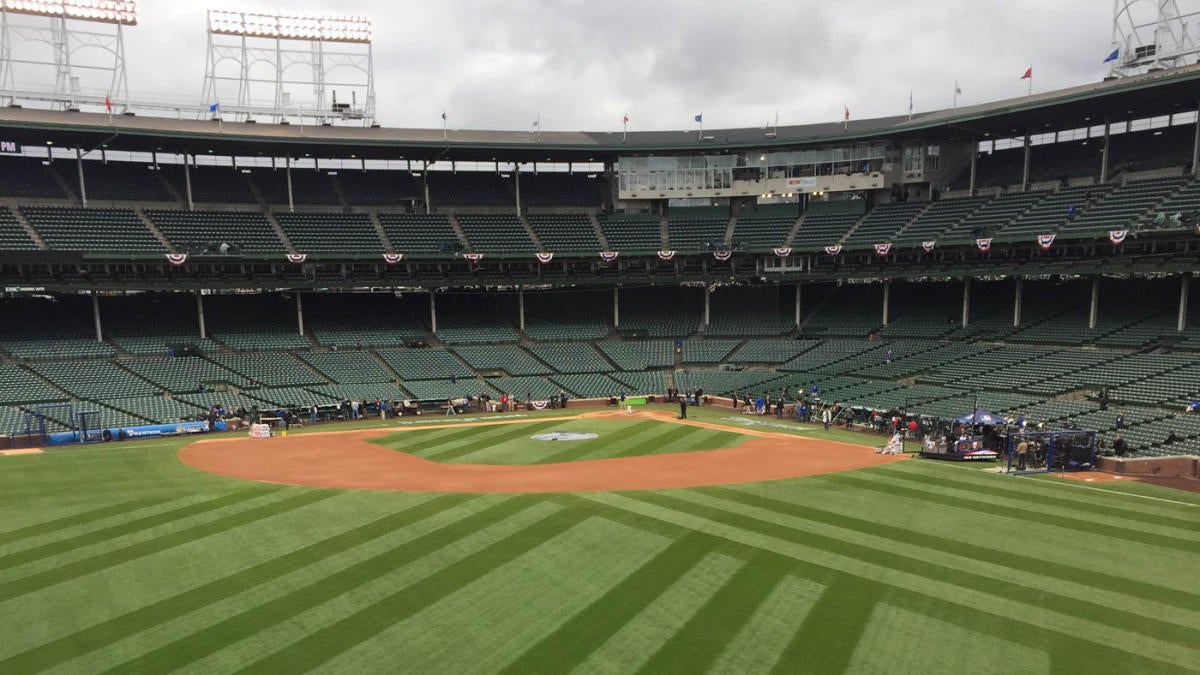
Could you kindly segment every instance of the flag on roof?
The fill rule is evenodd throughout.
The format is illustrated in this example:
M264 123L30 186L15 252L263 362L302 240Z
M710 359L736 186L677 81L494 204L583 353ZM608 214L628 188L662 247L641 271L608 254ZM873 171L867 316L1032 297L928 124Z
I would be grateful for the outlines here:
M444 122L447 118L447 115L445 110L443 110L441 114L441 118Z
M213 103L209 105L208 110L210 113L214 113L218 111L219 109L219 103Z
M694 121L698 123L702 123L702 113L700 114L696 114L694 117Z
M850 119L850 112L847 106L844 103L844 120L847 121Z
M107 112L112 113L113 107L109 96L106 95L105 100L105 108Z
M1019 79L1023 80L1032 78L1032 67L1030 66Z
M1115 49L1104 59L1103 63L1113 62L1117 60L1119 56L1119 48Z
M629 117L627 113L626 113L623 118L623 124L627 124L629 120Z
M961 95L962 91L957 82L956 80L955 87L955 92L953 92L957 95Z

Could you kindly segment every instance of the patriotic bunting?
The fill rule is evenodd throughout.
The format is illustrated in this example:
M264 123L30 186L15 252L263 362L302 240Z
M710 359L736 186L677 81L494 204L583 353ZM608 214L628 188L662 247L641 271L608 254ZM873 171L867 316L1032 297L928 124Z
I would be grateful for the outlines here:
M1127 230L1114 230L1109 232L1109 241L1115 246L1119 246L1124 242L1128 235L1129 231Z
M542 264L546 264L550 263L553 259L555 255L553 252L539 252L535 254L536 259Z
M874 245L875 253L879 256L887 256L890 252L892 245L891 243L878 243Z
M1052 233L1047 234L1042 234L1037 236L1037 242L1042 250L1049 250L1056 238L1056 234Z
M657 254L658 259L662 261L672 261L676 254L676 250L659 250Z
M923 250L927 253L929 253L933 251L936 245L936 240L932 240L930 241L923 241L921 244Z
M477 263L483 259L484 254L480 253L463 253L462 257L468 261L473 263Z
M986 238L979 238L974 241L979 251L984 252L989 252L992 244L993 238L990 237Z
M599 256L603 262L609 263L614 261L619 257L619 252L615 251L604 251L599 253Z
M843 248L842 245L832 245L830 246L825 246L824 248L825 252L829 255L836 255L840 254Z
M308 254L302 253L290 253L286 254L286 258L289 262L297 264L301 264L307 261Z
M733 252L726 250L719 250L713 252L714 258L718 261L725 262L731 259Z
M185 253L168 253L164 255L166 259L172 266L182 266L186 261L189 255Z
M385 262L390 265L399 263L403 258L403 254L397 253L383 253L382 256Z
M791 255L793 249L790 247L780 247L772 249L775 256L781 258L785 258Z
M531 406L536 410L545 410L549 408L549 401L545 400L540 401L530 401Z

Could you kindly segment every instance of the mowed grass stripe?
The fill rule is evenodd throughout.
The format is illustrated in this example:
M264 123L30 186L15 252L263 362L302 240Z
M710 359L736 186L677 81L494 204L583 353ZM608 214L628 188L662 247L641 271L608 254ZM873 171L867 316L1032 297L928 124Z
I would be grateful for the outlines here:
M429 555L537 504L534 500L512 498L374 555L268 602L248 609L155 649L110 669L109 673L146 672L165 672L206 656L359 587L406 564Z
M1034 569L1038 575L1107 591L1123 593L1187 610L1200 609L1200 594L1177 590L1090 568L1085 571L1078 566L1064 564L1013 552L1009 550L972 544L890 524L881 523L724 487L698 489L701 494L707 494L716 498L839 528L983 562L1007 567L1018 573L1027 573Z
M136 499L89 510L80 513L30 525L6 532L0 533L0 546L5 545L28 538L49 534L101 520L158 505L171 501L174 497L153 497Z
M619 442L610 435L602 435L598 438L580 442L571 442L566 449L541 459L537 463L546 464L585 459L594 459L609 455L614 447L627 447L639 443L641 438L652 437L661 434L664 423L653 420L643 420L635 423L622 430L619 435Z
M933 485L1016 500L1025 505L1037 504L1056 509L1085 513L1093 517L1099 516L1143 522L1159 526L1166 526L1200 534L1200 519L1177 518L1153 513L1145 513L1137 510L1134 504L1123 504L1119 507L1111 505L1111 499L1082 501L1043 494L1038 483L1013 476L1014 485L1010 487L997 486L994 481L966 481L895 471L886 467L879 469L880 473L887 473L887 477L924 485ZM1014 481L1022 481L1019 485Z
M362 643L402 620L442 599L461 587L560 535L592 515L586 511L561 510L413 584L395 592L341 620L310 633L306 637L240 669L238 673L286 673L305 672Z
M90 574L117 565L151 555L299 508L330 498L338 493L332 491L305 491L285 497L277 501L254 507L208 522L199 524L148 540L132 544L48 570L0 584L0 602L5 601Z
M534 672L567 672L584 662L588 656L649 605L718 545L718 540L701 534L686 534L562 625L558 629L535 644L500 672L512 675Z
M612 635L606 642L591 653L585 661L571 672L577 673L623 673L636 672L696 614L720 587L724 586L745 563L741 558L715 552L707 555L677 580L654 601Z
M1192 553L1200 553L1200 540L1191 539L1135 530L1095 520L1058 515L1054 513L1015 505L1004 507L963 496L954 496L916 489L878 480L869 480L844 474L821 475L820 480L841 485L845 487L871 490L890 495L907 497L954 508L972 510L994 516L1059 527L1078 533L1085 533Z
M1089 619L1060 614L1051 610L1041 611L1020 600L997 596L926 572L915 573L883 566L876 561L850 558L808 545L804 533L782 538L634 500L632 494L590 493L582 498L619 509L629 514L625 522L659 532L663 524L708 533L733 547L742 547L748 551L771 551L789 558L794 564L793 574L819 585L828 585L841 576L878 582L887 585L889 600L908 608L923 602L939 608L931 617L951 616L951 612L969 616L976 623L1002 621L1007 635L1023 644L1039 648L1051 641L1076 650L1103 649L1123 658L1112 661L1134 663L1135 667L1118 672L1193 672L1180 664L1195 664L1199 658L1196 647L1134 636L1124 629L1115 629ZM1150 649L1156 657L1141 656Z
M524 423L512 425L495 425L481 428L475 438L469 442L457 445L435 453L422 455L428 460L443 462L449 462L491 445L533 435L562 424L559 420L539 423L529 424Z
M804 672L823 673L843 673L852 657L876 603L884 594L885 586L868 580L841 577L827 588L812 608L771 672L781 675L795 673L802 665Z
M743 565L692 617L671 639L666 642L639 671L648 674L673 671L696 673L704 672L711 666L792 567L790 560L765 551Z
M742 626L735 637L725 645L723 651L707 671L711 673L766 673L779 662L783 653L809 612L823 592L825 587L795 574L789 574L782 579ZM788 559L794 568L795 563Z
M451 445L497 428L497 426L466 426L460 429L423 429L399 432L395 435L374 441L389 448L408 452L415 455L424 457L439 448Z
M659 448L678 433L681 428L677 425L667 422L656 422L656 427L647 433L638 435L638 437L625 440L619 444L615 442L608 446L592 453L578 458L587 460L608 458L620 456L634 456L650 454Z
M49 668L166 622L271 582L297 570L302 569L446 511L470 499L468 495L448 495L438 497L285 554L281 556L100 623L0 661L0 672L34 672Z
M630 493L631 498L782 540L789 541L860 561L869 561L889 569L935 578L951 585L981 591L990 595L1011 600L1170 642L1189 648L1200 643L1200 630L1146 617L1081 598L1030 587L1022 584L977 573L964 568L935 563L906 555L808 531L802 531L783 525L709 506L691 502L661 494L645 493Z
M231 506L268 494L273 491L256 488L231 493L203 501L189 504L166 511L119 523L6 555L0 557L0 571L91 545L100 543L141 531L179 521L194 516Z

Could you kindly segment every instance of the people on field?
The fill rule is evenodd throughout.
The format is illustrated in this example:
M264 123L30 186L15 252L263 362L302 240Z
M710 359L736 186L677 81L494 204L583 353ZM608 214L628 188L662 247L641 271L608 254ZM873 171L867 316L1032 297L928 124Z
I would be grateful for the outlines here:
M687 398L683 396L679 397L680 413L679 419L687 419L687 409L688 405Z

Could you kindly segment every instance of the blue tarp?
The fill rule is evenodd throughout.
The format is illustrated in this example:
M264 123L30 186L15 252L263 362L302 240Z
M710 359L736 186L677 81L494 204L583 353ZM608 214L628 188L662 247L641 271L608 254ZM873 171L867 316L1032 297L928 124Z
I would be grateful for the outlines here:
M954 419L954 422L962 424L980 424L993 426L1006 424L1006 419L982 409L977 409L972 413L968 413Z

